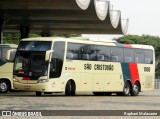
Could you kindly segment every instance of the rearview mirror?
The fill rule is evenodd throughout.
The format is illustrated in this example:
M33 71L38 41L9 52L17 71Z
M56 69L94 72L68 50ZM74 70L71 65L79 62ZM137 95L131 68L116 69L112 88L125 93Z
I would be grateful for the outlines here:
M47 51L46 52L45 57L45 61L50 61L51 59L51 53L53 53L53 50L49 50Z
M16 53L16 49L10 49L12 50L8 50L6 56L6 60L12 62L14 61L15 55Z

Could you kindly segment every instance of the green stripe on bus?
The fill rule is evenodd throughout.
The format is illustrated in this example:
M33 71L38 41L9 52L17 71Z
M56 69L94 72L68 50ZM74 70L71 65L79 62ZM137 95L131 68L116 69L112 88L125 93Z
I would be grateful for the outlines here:
M129 67L129 63L121 63L122 71L123 76L124 80L124 82L128 80L132 81L131 80L131 75Z

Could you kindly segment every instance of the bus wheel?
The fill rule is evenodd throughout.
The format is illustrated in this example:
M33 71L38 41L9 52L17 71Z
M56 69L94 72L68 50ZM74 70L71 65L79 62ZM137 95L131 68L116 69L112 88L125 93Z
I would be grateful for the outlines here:
M126 82L124 86L123 93L124 96L128 96L130 94L131 88L130 83L128 82Z
M137 82L135 82L131 91L131 95L133 96L137 96L139 94L140 88L139 83Z
M123 89L123 92L117 92L116 94L119 96L126 96L130 95L131 87L129 82L126 82Z
M65 90L65 95L68 96L75 96L75 83L70 80L70 81L67 82Z
M10 84L6 81L0 81L0 92L3 93L7 93L10 89Z
M42 94L42 92L36 92L36 96L41 96Z

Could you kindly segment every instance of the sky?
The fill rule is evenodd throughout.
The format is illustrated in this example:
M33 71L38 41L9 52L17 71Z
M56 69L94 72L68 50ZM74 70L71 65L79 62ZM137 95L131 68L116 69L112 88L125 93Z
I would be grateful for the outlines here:
M120 10L121 12L122 19L126 19L127 18L129 19L129 23L128 30L127 34L136 35L146 35L159 36L160 38L160 0L109 0L111 5L112 3L113 5L113 9L116 10ZM123 36L124 35L95 35L91 34L93 35L82 35L85 37L89 37L106 38L111 39Z

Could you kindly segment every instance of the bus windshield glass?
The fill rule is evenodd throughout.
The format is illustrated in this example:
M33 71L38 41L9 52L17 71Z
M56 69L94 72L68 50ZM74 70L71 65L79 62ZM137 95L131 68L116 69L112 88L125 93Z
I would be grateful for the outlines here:
M39 76L46 76L47 74L47 70L48 64L49 63L45 62L45 54L47 50L50 50L52 42L48 41L21 41L18 47L17 53L15 58L14 71L13 73L18 76L28 76L32 77Z
M22 51L18 51L15 59L14 72L15 75L20 76L27 76L34 77L39 76L37 77L42 76L46 76L47 74L47 70L48 64L49 63L45 62L45 54L44 50L43 52L41 51L37 52L31 51L33 52L28 51L30 52Z
M51 42L49 41L21 41L19 45L18 50L23 51L45 51L50 50L51 46Z

